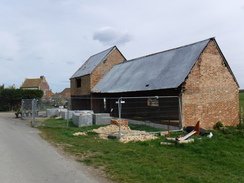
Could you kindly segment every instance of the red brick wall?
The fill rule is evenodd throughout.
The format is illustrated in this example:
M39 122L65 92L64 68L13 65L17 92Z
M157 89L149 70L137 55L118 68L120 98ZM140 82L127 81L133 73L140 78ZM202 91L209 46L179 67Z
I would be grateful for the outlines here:
M52 91L51 93L49 85L46 81L42 81L40 84L40 91L41 89L44 93L43 97L45 98L46 96L47 98L52 96Z
M224 63L223 59L216 46L215 42L211 41L205 49L191 71L186 81L182 95L182 116L183 126L191 126L195 125L200 120L200 127L207 129L211 129L219 121L223 123L223 124L227 126L231 125L236 126L239 122L239 95L238 86L234 79L232 75Z
M115 49L108 55L107 59L100 63L97 67L92 74L91 79L91 89L101 80L103 76L107 74L110 69L115 65L124 61L125 61L125 59L117 49Z

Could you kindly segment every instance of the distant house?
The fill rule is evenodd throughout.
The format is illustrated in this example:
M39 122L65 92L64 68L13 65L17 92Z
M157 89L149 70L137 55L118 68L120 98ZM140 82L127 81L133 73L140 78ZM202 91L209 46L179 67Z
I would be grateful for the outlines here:
M70 92L70 88L66 88L59 94L64 98L70 98L70 94L71 96Z
M40 76L40 78L26 78L25 80L20 87L22 89L38 89L43 91L44 93L43 98L48 98L52 96L52 91L50 89L48 82L47 82L45 77L44 76Z
M62 92L53 94L51 98L51 104L54 106L66 106L64 107L68 106L70 97L70 88L65 88Z
M125 58L121 53L116 46L114 46L97 54L96 54L92 56L74 73L70 79L71 91L71 99L72 109L75 109L74 110L86 107L88 104L90 108L92 104L91 104L89 99L86 102L85 106L83 105L84 103L84 98L89 98L90 98L91 94L91 91L94 87L103 77L103 76L107 74L114 65L124 62L126 60Z
M55 92L52 96L52 98L59 98L70 99L70 88L65 88L62 92L56 93Z
M239 85L228 63L214 38L210 38L205 40L177 48L145 56L117 64L102 77L93 85L82 85L82 91L89 90L89 95L94 98L137 97L141 97L141 99L134 99L141 103L131 103L125 102L124 106L131 105L130 108L135 114L139 113L147 116L149 110L153 111L155 115L159 116L163 119L171 118L179 121L181 127L194 125L200 120L200 126L207 129L211 129L219 121L226 125L237 125L239 122ZM84 106L97 112L103 112L104 108L102 101L98 101L91 106L84 103L80 108L84 109ZM170 116L164 116L165 112L160 107L165 104L162 97L170 97L171 102L165 110L169 112L172 109L179 112ZM114 101L106 100L106 110L117 107ZM149 101L146 96L157 96L154 98L159 98L158 101ZM81 71L86 72L85 65ZM103 70L102 64L100 70Z

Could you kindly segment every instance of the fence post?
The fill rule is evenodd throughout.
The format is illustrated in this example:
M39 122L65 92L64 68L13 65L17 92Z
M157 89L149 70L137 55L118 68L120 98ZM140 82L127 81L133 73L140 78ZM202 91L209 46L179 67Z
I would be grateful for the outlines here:
M32 102L32 120L31 121L34 127L36 127L35 116L35 110L36 112L35 107L35 101L37 100L33 99Z
M179 128L182 129L184 125L183 123L182 116L182 106L181 97L178 96L179 110Z
M122 97L119 98L117 104L118 102L118 106L119 118L119 137L118 137L120 140L121 136L121 125L120 121L121 117L122 105Z
M23 98L21 101L21 118L23 121L24 117L23 119L23 114L24 106L23 108L24 102Z
M68 99L67 112L67 116L66 127L69 128L69 117L70 103L70 99Z

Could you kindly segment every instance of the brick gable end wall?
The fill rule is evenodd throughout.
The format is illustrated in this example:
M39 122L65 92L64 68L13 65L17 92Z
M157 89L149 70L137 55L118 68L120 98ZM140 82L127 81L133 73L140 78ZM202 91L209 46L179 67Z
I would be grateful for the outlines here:
M204 128L209 129L213 128L215 124L219 121L228 126L236 126L239 122L239 95L238 86L229 70L225 64L222 57L213 41L210 41L191 71L186 80L182 94L182 120L184 126L191 126L195 125L200 120L200 127Z
M96 68L93 72L91 78L91 89L105 76L114 65L121 63L125 61L125 59L117 49L114 49L109 55L106 60L102 61Z

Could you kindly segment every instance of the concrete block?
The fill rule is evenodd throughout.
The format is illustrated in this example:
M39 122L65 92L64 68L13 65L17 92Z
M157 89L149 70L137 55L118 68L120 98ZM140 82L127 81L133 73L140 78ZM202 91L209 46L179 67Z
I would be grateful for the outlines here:
M81 111L77 111L73 112L72 118L73 120L74 125L78 127L87 126L89 126L93 124L93 120L92 115L94 112L90 110L89 111L85 110L83 112L83 110Z
M95 113L91 110L75 110L74 113L87 114L93 114Z
M103 125L110 124L111 119L113 119L112 116L111 118L109 113L96 113L92 115L93 117L93 124L96 125Z
M61 111L60 114L61 118L67 120L68 119L72 119L73 111L69 111L65 110L67 111Z
M55 117L59 116L59 109L57 108L53 108L51 109L47 109L46 112L46 116L49 117Z

